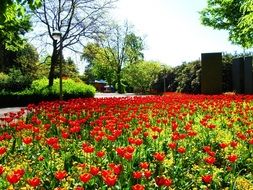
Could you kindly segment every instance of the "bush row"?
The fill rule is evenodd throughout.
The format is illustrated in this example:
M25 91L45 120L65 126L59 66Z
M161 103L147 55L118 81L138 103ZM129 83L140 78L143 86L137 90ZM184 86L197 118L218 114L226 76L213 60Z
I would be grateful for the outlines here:
M59 99L59 79L54 80L54 84L52 87L48 87L48 80L45 78L42 79L36 80L32 83L31 87L22 91L18 92L8 92L4 91L0 92L0 107L19 106L25 106L30 103L38 103L42 101L56 100ZM66 100L68 99L82 97L80 98L89 97L94 97L96 90L93 86L89 85L86 84L80 81L75 81L71 79L67 79L63 80L63 99Z

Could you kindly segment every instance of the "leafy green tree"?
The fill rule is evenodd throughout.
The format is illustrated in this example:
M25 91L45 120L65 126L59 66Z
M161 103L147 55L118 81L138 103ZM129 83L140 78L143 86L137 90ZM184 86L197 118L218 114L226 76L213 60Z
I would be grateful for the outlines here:
M207 7L200 12L202 24L221 30L221 29L229 31L229 39L232 43L240 45L245 48L249 48L253 46L253 29L252 25L253 17L253 4L252 0L207 0Z
M50 70L48 78L49 78L49 86L52 86L56 74L55 69L60 58L63 57L63 49L67 48L70 50L76 51L76 45L82 45L85 40L89 39L93 39L102 32L102 28L106 25L108 21L107 14L110 9L112 9L114 4L117 0L102 0L104 1L96 0L41 0L42 6L34 11L35 16L33 21L38 25L40 29L37 36L47 39L48 35L52 41L53 47L53 53L52 51ZM53 33L56 29L61 32L60 40L56 41L53 37ZM46 39L41 42L47 41Z
M129 23L125 23L125 24L121 26L117 24L113 24L109 32L106 33L106 35L103 35L98 38L98 42L99 44L102 48L105 59L106 62L109 67L107 68L112 70L116 79L116 84L117 90L120 94L124 92L122 82L122 69L128 64L133 64L139 61L143 60L143 55L142 51L144 48L143 39L140 37L134 34L131 28L128 24Z
M163 69L163 68L160 63L151 61L141 61L134 64L129 64L126 68L125 67L123 72L124 80L127 81L130 86L133 87L134 91L137 92L145 93L150 91L151 89L152 84L157 80L159 74Z
M156 80L155 81L152 85L152 89L153 89L155 93L160 93L170 91L176 91L176 88L174 88L171 86L168 85L172 84L175 79L175 74L173 72L173 68L170 67L166 65L162 65L162 69L159 74Z
M68 78L78 78L79 74L77 67L75 63L71 58L72 57L68 57L65 61L65 59L62 60L62 76ZM48 55L42 59L40 64L38 65L39 69L38 74L38 78L43 78L47 76L48 76L50 68L51 61L51 57L52 56ZM59 73L60 73L59 69L59 65L58 63L55 69L55 78L59 78Z
M30 15L28 14L27 9L29 7L34 10L36 8L40 6L40 0L1 0L0 3L0 37L1 45L2 45L1 49L13 50L15 51L24 46L23 45L24 40L22 39L21 35L31 29L30 19Z
M9 70L12 68L20 70L21 73L26 76L30 78L31 78L31 80L36 78L36 73L38 69L38 67L37 65L39 61L39 56L36 50L31 44L27 43L25 43L24 47L18 51L15 52L11 51L5 51L5 60L4 62L0 64L1 65L0 70L2 72L9 73Z
M32 80L37 79L37 74L39 67L38 68L39 56L37 50L31 44L27 43L26 43L23 49L17 52L16 53L16 57L14 61L15 63L15 67L20 69L23 74L24 75L29 76Z
M114 65L114 60L108 49L109 48L104 48L100 46L96 43L88 43L84 48L82 58L86 60L88 63L87 68L86 66L85 72L87 76L89 81L92 82L96 79L102 79L106 80L109 85L112 85L115 80L115 71L113 70L115 63Z

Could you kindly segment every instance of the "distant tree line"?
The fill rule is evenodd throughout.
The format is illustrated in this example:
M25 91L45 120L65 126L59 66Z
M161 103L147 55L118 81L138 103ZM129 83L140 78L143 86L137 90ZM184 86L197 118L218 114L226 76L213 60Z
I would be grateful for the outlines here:
M169 69L165 75L161 73L158 78L156 82L155 81L152 87L154 89L158 92L162 92L165 90L171 92L178 92L187 93L200 94L201 92L201 61L199 60L198 60L190 62L186 63L186 62L179 66ZM232 92L233 90L232 77L232 61L234 58L246 56L252 56L252 53L248 53L244 55L242 54L236 54L238 53L232 54L224 53L222 57L222 88L223 92ZM164 90L164 86L165 84L166 88Z

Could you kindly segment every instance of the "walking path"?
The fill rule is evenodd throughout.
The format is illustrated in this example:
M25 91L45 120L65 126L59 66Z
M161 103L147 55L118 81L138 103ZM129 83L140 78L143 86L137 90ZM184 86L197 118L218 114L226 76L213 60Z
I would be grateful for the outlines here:
M119 93L96 93L95 96L95 98L102 98L117 97L124 97L135 96L135 94L133 93L117 94ZM11 107L9 108L0 108L0 117L4 115L4 113L14 112L18 112L21 108L22 107Z

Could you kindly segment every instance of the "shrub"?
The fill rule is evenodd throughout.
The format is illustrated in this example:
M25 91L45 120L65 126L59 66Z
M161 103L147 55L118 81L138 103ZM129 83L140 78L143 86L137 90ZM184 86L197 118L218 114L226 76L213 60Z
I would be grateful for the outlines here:
M79 97L93 97L96 91L94 87L86 84L81 81L75 81L72 79L64 79L63 82L63 96L64 98ZM44 78L42 79L41 79L33 81L32 86L31 84L31 89L35 94L39 94L43 96L58 96L59 94L59 79L54 80L54 84L52 87L48 87L48 79Z
M7 74L0 72L0 88L1 90L5 90L9 79L9 76Z
M42 101L55 100L59 98L59 79L56 79L54 84L53 86L49 88L48 85L48 79L44 78L42 79L36 80L34 81L29 89L28 88L22 91L16 92L8 92L4 91L0 92L0 107L13 106L25 106L30 103L38 103ZM71 79L65 79L67 80L63 80L63 96L64 100L71 99L69 98L86 97L94 97L96 91L95 87L86 84L80 81L75 81Z
M29 88L32 82L31 78L27 75L23 75L20 69L12 68L11 68L8 73L8 75L4 73L0 73L0 89L1 89L8 92L15 92L25 90L23 89Z

